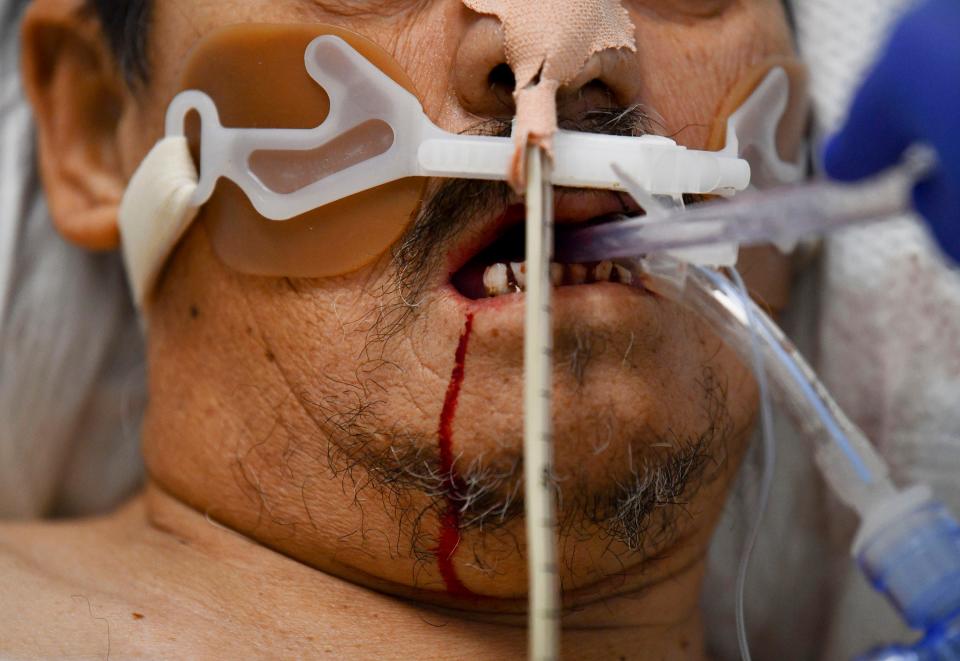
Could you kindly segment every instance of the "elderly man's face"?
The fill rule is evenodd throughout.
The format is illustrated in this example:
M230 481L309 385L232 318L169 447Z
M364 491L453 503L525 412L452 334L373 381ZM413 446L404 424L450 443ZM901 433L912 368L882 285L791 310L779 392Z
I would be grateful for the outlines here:
M150 475L165 490L229 526L308 564L392 592L468 607L524 609L526 589L522 472L523 294L477 299L454 273L474 253L511 202L501 186L435 180L405 237L376 263L342 277L306 280L246 276L225 266L213 251L207 222L196 223L172 258L157 290L150 323L151 399L144 437ZM751 427L757 394L750 375L708 328L670 302L616 283L559 288L555 293L555 481L559 506L561 575L569 605L627 592L699 563ZM411 77L429 116L448 131L506 131L512 110L498 23L468 10L459 0L171 0L156 3L150 37L151 80L120 119L119 152L127 176L161 134L163 111L178 88L187 53L202 35L222 26L245 22L328 23L358 31L391 53ZM650 130L702 149L714 116L727 94L745 74L771 55L790 53L789 31L778 0L631 0L625 3L636 26L637 53L622 53L619 64L561 91L561 119L593 130L624 132ZM558 198L571 218L582 219L619 210L620 198L563 192ZM635 111L611 122L618 109Z

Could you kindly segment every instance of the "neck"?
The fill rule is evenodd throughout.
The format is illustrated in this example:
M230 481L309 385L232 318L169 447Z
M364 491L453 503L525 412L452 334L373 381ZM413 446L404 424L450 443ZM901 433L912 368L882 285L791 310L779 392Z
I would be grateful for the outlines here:
M309 623L320 636L332 630L338 632L331 640L333 651L341 642L352 656L381 655L387 646L403 657L435 656L439 651L452 657L523 657L527 635L520 618L491 620L466 611L455 611L383 594L308 566L273 551L223 526L151 483L145 495L147 522L155 529L178 540L213 563L230 565L234 579L232 599L238 614L256 614L256 627L265 634L288 635L290 613L296 613L296 621ZM701 559L637 592L592 604L564 617L563 650L571 659L634 658L641 649L645 658L696 659L703 657L703 632L697 597L704 566ZM690 595L694 598L677 599L677 595Z

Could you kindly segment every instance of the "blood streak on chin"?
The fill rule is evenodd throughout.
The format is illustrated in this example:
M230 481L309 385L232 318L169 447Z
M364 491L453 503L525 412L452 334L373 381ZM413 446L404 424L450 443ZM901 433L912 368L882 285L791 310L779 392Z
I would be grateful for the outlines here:
M465 492L465 485L455 469L452 445L452 430L461 388L465 375L465 359L472 330L474 317L469 313L459 340L455 356L455 362L447 389L439 424L438 435L440 467L441 473L444 477L444 489L446 496L446 508L439 519L441 525L437 546L434 550L440 573L444 581L448 593L455 596L474 598L478 596L463 584L457 574L453 559L461 540L459 503L463 503Z

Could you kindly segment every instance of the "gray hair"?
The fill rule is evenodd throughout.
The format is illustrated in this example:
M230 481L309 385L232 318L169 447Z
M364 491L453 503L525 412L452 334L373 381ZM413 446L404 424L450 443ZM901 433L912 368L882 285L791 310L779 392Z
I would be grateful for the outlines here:
M89 254L63 241L52 227L37 174L34 129L20 86L17 29L22 1L0 0L0 303L0 517L23 518L50 515L90 514L110 508L139 485L142 473L137 434L145 402L144 350L134 310L131 306L120 258L115 254Z

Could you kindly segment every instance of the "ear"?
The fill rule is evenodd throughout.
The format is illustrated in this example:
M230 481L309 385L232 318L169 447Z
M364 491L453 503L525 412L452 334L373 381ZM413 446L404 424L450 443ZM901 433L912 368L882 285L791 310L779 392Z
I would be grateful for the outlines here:
M115 249L119 242L117 215L125 184L117 140L117 129L128 97L125 86L96 19L86 7L84 0L34 0L26 12L22 29L22 70L25 89L33 108L38 127L40 172L46 192L48 205L58 231L68 240L91 250Z

